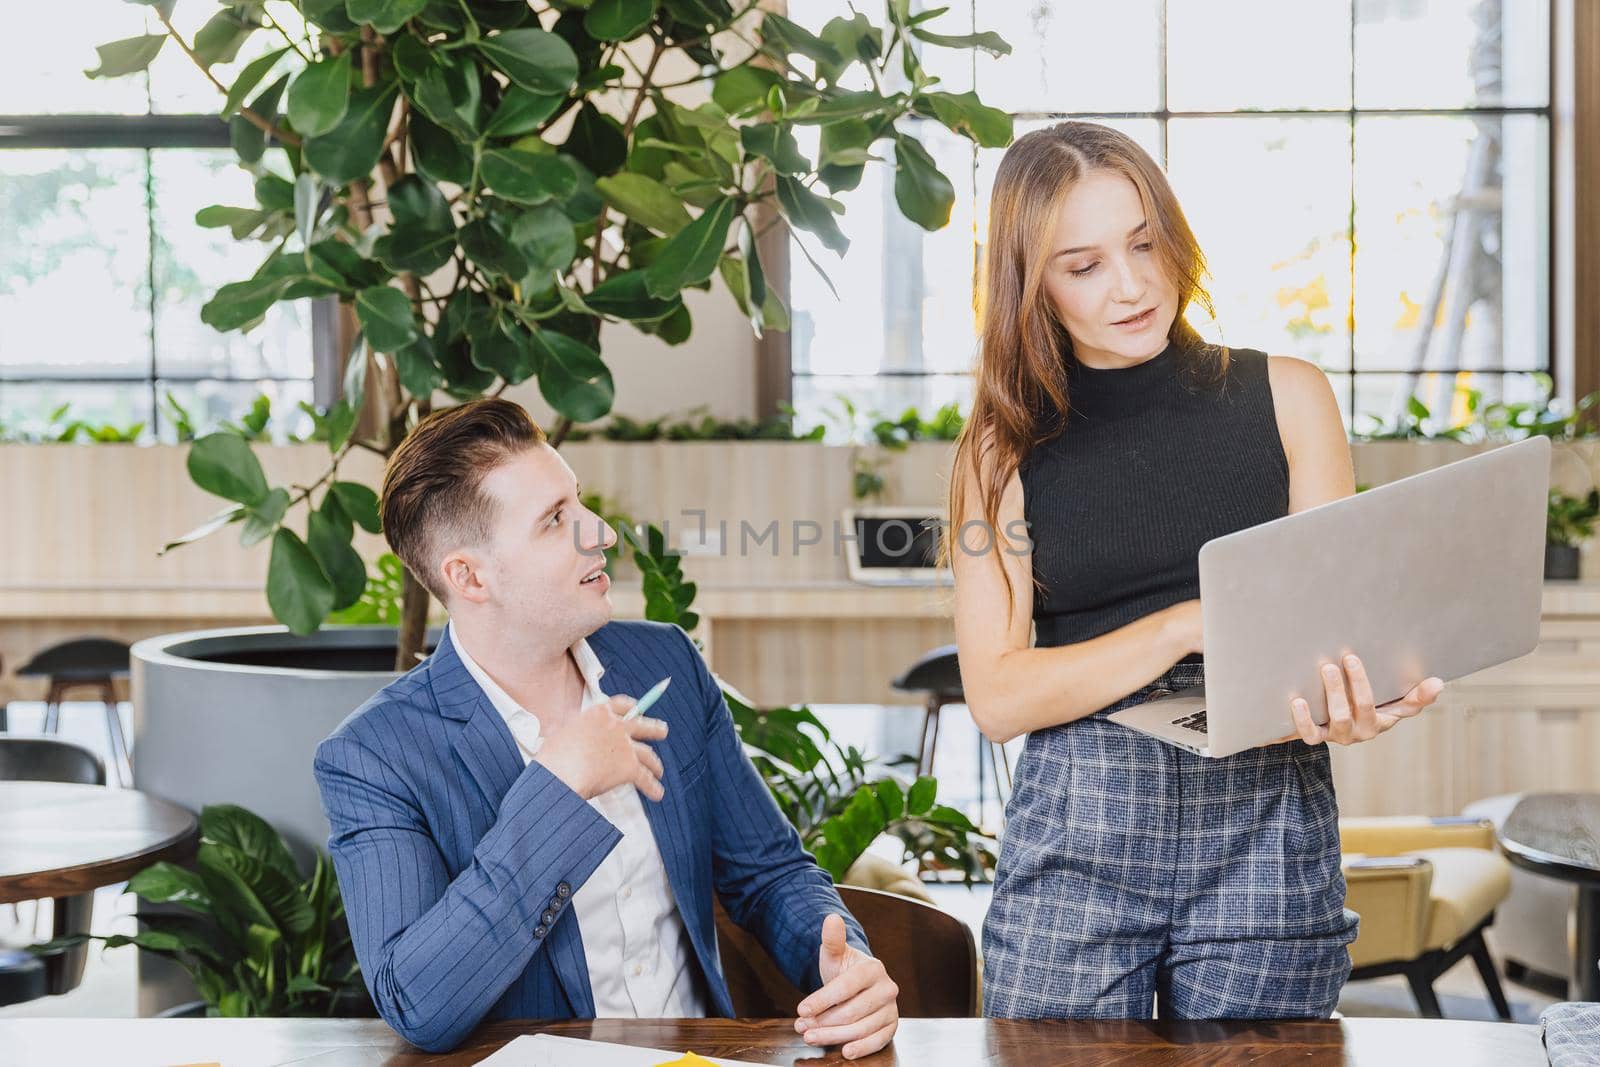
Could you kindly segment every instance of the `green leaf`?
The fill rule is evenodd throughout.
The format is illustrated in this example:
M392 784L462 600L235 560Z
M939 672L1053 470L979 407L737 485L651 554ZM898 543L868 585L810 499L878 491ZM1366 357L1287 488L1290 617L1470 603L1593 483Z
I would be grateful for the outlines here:
M792 225L817 234L825 246L841 255L848 249L849 240L840 229L830 208L825 200L808 189L797 180L781 174L775 179L780 210Z
M216 432L197 439L191 447L187 459L187 468L193 482L205 491L232 501L251 506L259 505L268 495L269 487L259 461L248 443L236 434L225 432Z
M484 129L485 137L515 137L534 132L559 108L565 98L561 95L535 93L513 84L502 98Z
M593 38L604 41L626 41L636 36L650 24L654 14L654 0L593 0L584 19L584 29Z
M370 25L381 34L392 34L428 6L428 0L346 0L346 10L352 22Z
M478 41L478 50L515 83L532 92L550 95L565 95L577 79L579 68L578 60L570 45L560 37L541 29L525 28L504 31Z
M577 190L577 181L573 172L555 154L538 154L512 149L493 149L482 155L481 174L486 185L501 197L520 203L535 204L572 195Z
M448 204L436 186L413 174L403 176L389 189L389 205L394 217L392 229L373 244L373 254L391 270L426 275L447 263L455 249L456 238L454 221Z
M210 914L214 907L210 894L204 882L195 872L168 862L157 862L135 874L127 883L126 890L151 903L172 903L203 914Z
M233 62L246 39L260 26L240 8L227 7L213 15L196 33L191 43L191 48L201 67L208 70L213 64Z
M285 46L267 53L250 62L236 75L232 84L229 88L221 114L224 118L236 113L242 105L246 96L259 84L289 49Z
M378 286L361 290L355 297L355 309L364 335L369 345L376 351L391 352L416 340L418 331L411 304L403 292L388 286Z
M500 377L509 384L518 384L530 377L539 369L538 353L533 348L527 329L514 322L500 322L492 330L471 339L471 360L477 366Z
M398 86L392 83L353 91L346 113L337 126L324 135L307 139L303 145L304 160L316 172L331 182L342 184L370 175L376 166L384 144Z
M91 78L108 78L119 77L145 70L154 60L167 40L165 33L129 38L97 46L96 51L100 59L100 66L84 73Z
M303 245L309 248L318 218L318 210L321 193L321 187L315 176L309 172L302 172L296 179L294 187L294 212L297 232Z
M582 163L595 175L607 175L618 171L626 161L628 153L628 141L619 122L586 101L580 108L574 120L567 139L562 146L567 154Z
M687 306L680 300L670 313L658 322L650 323L640 323L638 328L655 335L665 343L671 345L678 345L687 341L691 333L692 321Z
M824 63L818 74L836 85L842 72L853 59L866 64L876 63L883 54L883 33L858 11L849 18L837 16L829 20L823 27L819 38L835 47L845 59L845 63L837 67L830 67Z
M212 804L203 807L199 818L203 840L230 847L258 860L292 880L298 880L300 876L298 867L281 835L261 817L243 807L232 804Z
M470 182L473 169L472 153L456 137L421 114L413 113L409 121L410 144L416 167L420 173L436 182L447 182L463 186Z
M708 280L717 267L738 204L732 199L722 199L681 230L668 241L657 258L646 271L646 286L650 295L660 298L672 297L687 286Z
M416 38L407 36L396 49L396 62L400 65L408 53L413 54L413 60L398 67L403 78L411 71L408 89L416 108L455 137L465 140L476 140L482 89L478 68L465 54L431 51Z
M789 125L765 122L742 127L739 132L741 145L749 153L769 160L781 174L800 174L810 170L809 161L800 153L798 144Z
M933 805L937 791L937 780L925 775L918 778L909 792L906 803L906 813L911 816L920 816L929 812Z
M780 15L769 13L764 16L760 31L764 51L785 58L792 53L798 53L817 62L837 67L843 65L844 58L835 46L824 41L799 25Z
M241 532L240 542L242 547L251 547L271 536L281 522L287 510L290 500L287 490L280 487L272 489L264 500L249 510Z
M359 28L348 18L346 0L298 0L298 6L309 22L332 33L346 33L355 31Z
M891 778L886 778L873 784L873 789L880 807L885 824L894 822L904 817L906 809L906 797L898 783Z
M200 321L218 331L236 330L256 321L281 299L295 279L288 277L270 277L266 278L251 278L245 282L233 282L223 286L200 310Z
M267 591L269 605L275 617L297 635L304 636L314 632L332 609L335 598L333 587L308 547L290 530L281 527L274 536L268 574Z
M204 523L173 541L166 544L158 555L162 555L175 548L201 539L245 517L247 509L242 505L235 505L223 509Z
M895 194L897 203L904 214L926 230L935 231L948 224L955 197L953 185L938 169L924 147L914 138L897 135L895 140L896 148Z
M309 902L299 888L298 873L287 875L262 860L227 844L209 843L202 845L196 861L204 876L215 876L235 889L253 897L256 904L243 913L251 917L250 926L259 926L275 937L302 934L309 929L313 916ZM257 908L265 912L265 922L257 912Z
M1013 121L1008 113L982 104L975 93L970 91L958 94L931 92L924 95L939 122L952 131L966 137L981 147L1005 147L1010 144L1013 134Z
M235 240L242 240L269 218L269 213L257 209L235 207L220 205L211 205L201 209L196 213L195 223L203 228L228 228Z
M348 536L342 536L337 523L321 511L314 511L309 514L306 544L327 576L334 592L333 610L341 610L354 604L359 600L366 587L366 567L360 556L352 546Z
M336 450L343 446L353 430L359 414L357 407L346 397L334 405L327 415L328 443L331 449Z
M521 214L512 226L509 238L511 243L529 265L524 280L524 289L537 292L547 288L553 274L565 270L571 263L577 251L577 242L572 223L557 205L544 204L529 209Z
M606 202L632 219L662 234L673 235L691 222L682 200L663 184L643 174L625 171L596 179L596 187Z
M434 355L434 338L424 335L412 344L401 348L392 353L401 385L412 397L427 398L443 383L444 379Z
M382 532L378 496L372 489L360 483L337 481L332 484L330 491L338 501L345 514L363 529L374 534Z
M471 221L461 228L458 235L460 246L470 260L492 273L515 280L527 275L528 267L527 262L490 220L485 218Z
M230 143L242 162L250 164L258 163L264 154L266 143L266 133L241 115L228 119ZM278 115L278 105L289 80L289 74L284 74L273 82L250 103L250 110L256 115L269 123L274 123Z
M978 48L996 57L1009 55L1012 50L1010 45L996 33L991 31L965 35L947 35L935 33L917 26L911 28L911 34L918 39L927 43L950 48Z
M599 353L570 337L552 330L533 330L531 343L540 360L539 383L541 394L556 411L579 423L594 421L610 412L615 396L614 382Z
M305 67L290 83L287 96L287 114L292 125L303 137L314 138L328 133L337 127L347 112L350 102L351 53L347 51L334 58L321 60Z
M585 303L596 312L622 319L637 321L659 320L670 314L682 301L676 296L664 299L652 296L648 293L644 270L633 270L612 276L585 295Z
M725 71L716 77L713 84L712 98L726 113L735 114L757 105L764 105L770 88L784 80L774 71L745 64Z

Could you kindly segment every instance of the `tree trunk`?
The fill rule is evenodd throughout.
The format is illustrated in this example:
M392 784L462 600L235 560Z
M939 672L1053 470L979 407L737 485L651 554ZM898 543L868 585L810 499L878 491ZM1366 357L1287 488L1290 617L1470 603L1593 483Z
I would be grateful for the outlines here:
M430 597L429 593L407 568L403 575L402 615L397 640L395 671L403 673L415 667L425 655L427 620Z

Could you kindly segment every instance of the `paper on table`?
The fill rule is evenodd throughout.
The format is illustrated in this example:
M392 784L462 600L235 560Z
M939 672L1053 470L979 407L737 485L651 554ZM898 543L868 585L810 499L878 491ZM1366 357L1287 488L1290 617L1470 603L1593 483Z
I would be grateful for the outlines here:
M479 1063L479 1067L655 1067L683 1060L683 1053L543 1034L519 1036ZM749 1061L706 1057L705 1061L721 1067L769 1067Z

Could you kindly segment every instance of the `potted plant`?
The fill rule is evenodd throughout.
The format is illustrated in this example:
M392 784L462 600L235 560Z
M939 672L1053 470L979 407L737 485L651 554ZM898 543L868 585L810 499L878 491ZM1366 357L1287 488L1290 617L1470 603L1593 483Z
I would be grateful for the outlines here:
M40 954L95 939L110 948L133 944L145 952L174 961L187 973L202 1000L167 1013L233 1017L320 1016L373 1014L356 962L332 865L319 853L305 879L281 836L254 813L234 805L211 805L201 810L201 841L192 867L160 862L144 869L128 881L127 891L162 910L141 910L139 931L131 935L77 935L34 947Z
M1592 489L1584 496L1575 496L1553 488L1549 494L1544 575L1546 579L1576 579L1579 575L1581 545L1592 537L1596 522L1600 517L1600 490Z
M903 214L930 231L947 224L955 192L906 121L925 118L987 147L1010 143L1011 119L969 93L946 93L921 65L920 48L1010 50L996 34L944 35L932 26L946 8L912 14L910 0L887 0L880 25L860 14L832 19L815 33L748 0L616 0L599 6L577 0L508 4L477 0L295 0L307 29L302 37L251 0L227 3L189 41L174 28L168 4L146 4L163 31L104 45L93 78L141 72L167 46L182 50L219 90L240 162L256 176L256 204L204 207L196 222L271 245L254 277L223 286L201 313L218 330L248 330L279 300L335 296L355 320L341 401L316 419L332 455L325 475L308 486L273 486L238 434L210 433L193 442L188 466L195 483L230 503L175 546L235 525L244 544L271 543L267 596L275 618L301 636L359 598L367 575L351 543L353 528L378 529L371 488L340 477L339 462L355 448L389 455L439 392L460 400L532 381L559 415L550 437L558 447L575 425L606 416L615 390L602 356L602 326L626 324L677 345L693 331L682 293L720 279L756 331L787 328L787 311L767 283L757 239L786 222L805 256L812 237L839 255L848 247L831 193L850 189L892 149L896 201ZM423 647L428 595L408 576L395 668L407 669ZM673 98L691 86L710 97L688 107ZM800 151L799 128L815 130L815 157ZM870 89L843 87L863 75ZM620 116L601 105L621 99Z
M344 462L358 452L386 458L439 397L460 401L532 382L560 417L549 429L553 444L612 411L614 384L603 356L608 332L626 327L682 345L694 330L682 293L720 283L755 332L788 328L788 315L762 264L764 235L780 226L815 264L814 244L845 253L836 194L857 187L867 166L893 166L897 209L928 231L948 224L955 191L916 136L917 123L938 124L985 147L1010 143L1012 120L970 92L946 92L920 61L924 49L1010 51L994 33L941 33L943 8L912 14L910 0L886 0L876 21L858 13L809 30L751 0L537 0L515 4L478 0L230 0L191 38L174 28L170 3L143 2L157 32L103 45L92 78L134 75L163 51L181 51L215 87L240 165L254 176L254 203L205 206L195 220L263 247L254 275L223 286L203 307L202 319L220 331L249 330L279 300L337 298L349 338L339 403L315 414L314 438L328 447L327 469L300 484L274 485L246 436L225 430L198 436L186 456L190 478L224 503L211 519L167 547L235 530L243 547L267 546L266 602L282 626L171 635L134 646L133 687L142 722L136 784L194 808L226 797L264 814L302 855L326 834L310 772L312 749L343 717L427 650L428 594L402 569L400 618L392 628L318 629L337 612L358 606L370 583L353 531L380 531L376 492ZM198 769L189 755L198 743L213 755Z

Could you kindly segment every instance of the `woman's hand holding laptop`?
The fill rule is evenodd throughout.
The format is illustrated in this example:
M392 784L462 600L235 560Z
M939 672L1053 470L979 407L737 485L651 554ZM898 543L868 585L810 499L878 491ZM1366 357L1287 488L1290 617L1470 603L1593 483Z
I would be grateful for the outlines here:
M1269 743L1276 744L1298 740L1312 746L1329 742L1348 745L1370 740L1387 731L1401 720L1415 716L1438 699L1444 684L1439 677L1429 677L1414 687L1401 699L1381 705L1375 705L1371 684L1359 657L1352 654L1344 657L1343 668L1333 663L1323 665L1321 672L1329 710L1329 720L1324 726L1313 722L1308 702L1301 697L1291 702L1291 712L1299 730ZM1200 599L1190 599L1167 609L1171 614L1170 624L1185 648L1192 652L1203 652Z
M1413 717L1437 700L1445 683L1439 677L1430 677L1417 684L1401 699L1377 707L1367 674L1358 656L1350 654L1343 657L1343 669L1332 663L1322 665L1321 672L1330 716L1325 726L1313 722L1308 702L1301 697L1291 701L1291 710L1299 732L1280 739L1280 743L1299 739L1310 746L1330 742L1347 745L1370 740L1390 729L1402 719Z

